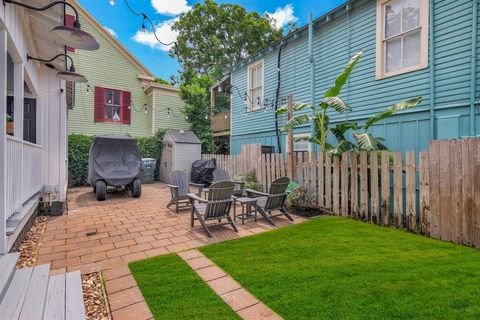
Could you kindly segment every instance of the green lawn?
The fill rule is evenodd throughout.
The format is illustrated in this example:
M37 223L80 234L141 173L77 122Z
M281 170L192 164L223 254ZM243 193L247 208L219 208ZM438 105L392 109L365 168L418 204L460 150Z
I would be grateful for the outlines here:
M149 306L151 311L156 319L239 319L236 315L181 258L175 254L171 254L131 263L130 262L129 266Z
M286 319L480 319L480 251L434 240L389 228L383 228L361 222L333 217L324 217L309 222L241 239L216 244L201 248L202 252L223 268L252 293ZM186 298L178 296L179 303Z

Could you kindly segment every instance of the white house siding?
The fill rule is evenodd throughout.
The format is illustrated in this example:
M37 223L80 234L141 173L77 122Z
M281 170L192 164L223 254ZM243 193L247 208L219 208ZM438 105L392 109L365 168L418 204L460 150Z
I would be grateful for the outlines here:
M55 72L34 61L26 61L27 54L44 58L49 58L62 51L62 46L48 42L50 27L36 28L31 20L30 11L11 4L0 5L0 148L0 255L8 252L15 239L6 236L6 226L7 218L16 212L24 212L31 209L32 197L38 197L45 184L55 185L57 192L55 201L65 201L67 176L66 156L67 152L66 135L66 108L65 95L61 90L64 86L64 82L56 78ZM37 145L23 141L23 81L25 81L37 102ZM7 78L6 74L7 50L14 63L14 88L15 118L15 137L6 136L6 112ZM63 20L63 6L57 6L45 13L60 24ZM40 7L51 2L44 0L39 2Z

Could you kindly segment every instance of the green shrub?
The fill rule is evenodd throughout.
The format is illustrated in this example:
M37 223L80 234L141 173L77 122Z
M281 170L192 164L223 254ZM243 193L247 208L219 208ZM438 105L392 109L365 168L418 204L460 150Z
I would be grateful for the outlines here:
M245 183L245 188L247 189L251 189L259 191L263 190L262 189L262 185L257 179L256 174L256 170L250 170L252 171L248 171L240 173L235 179L235 180L244 181Z
M85 135L75 134L71 134L68 138L68 159L69 179L70 185L76 186L83 185L87 183L88 168L88 161L90 148L93 140L93 137Z
M70 185L75 186L87 185L89 151L93 140L92 136L76 134L71 134L68 138L68 150L69 172L69 177ZM161 154L163 139L165 133L165 129L159 129L153 137L138 137L137 142L142 158L152 158L157 159L157 168L155 172L155 178L158 179L159 172L158 169L158 164Z

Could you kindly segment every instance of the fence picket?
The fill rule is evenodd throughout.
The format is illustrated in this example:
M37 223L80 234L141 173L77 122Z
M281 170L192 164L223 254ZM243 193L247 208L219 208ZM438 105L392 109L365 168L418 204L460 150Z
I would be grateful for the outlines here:
M474 205L473 226L473 240L475 247L480 248L480 140L476 139L471 143L472 153L475 155L473 161L474 161L473 166L474 173L473 175L474 179L473 183L474 189L473 193L474 201Z
M460 140L452 140L450 145L451 159L450 165L451 179L451 208L450 215L451 231L452 241L456 243L462 243L462 212L461 208L462 204L462 152Z
M331 180L332 166L331 157L327 155L325 155L325 207L329 209L330 210L332 209L332 205L331 190L332 192L331 184Z
M419 155L419 192L420 202L419 219L421 227L421 233L428 235L429 225L430 206L429 175L429 165L428 152L422 151Z
M383 226L390 226L390 211L391 213L390 204L390 153L387 151L382 151L381 156L381 182L380 180L381 186L381 218Z
M473 227L474 223L473 218L473 193L474 189L473 182L473 171L474 151L472 147L473 139L467 139L462 145L462 207L462 235L463 243L467 245L473 245Z
M411 231L415 231L416 227L416 181L415 176L416 172L415 165L415 155L413 151L408 151L410 152L406 152L406 211L407 209L406 215L408 223L408 229Z
M349 153L343 153L341 160L341 212L342 216L347 217L348 217L348 213L349 209L348 202L349 197L348 196L349 185L348 180L348 171Z
M370 203L371 219L372 223L377 224L379 223L379 182L378 173L379 175L378 166L378 152L370 152L369 156L370 162Z
M311 189L311 202L313 206L317 206L318 205L317 194L317 183L318 179L317 174L317 164L316 153L310 153L310 160L311 158L310 166L311 178L312 176L311 184L312 188Z
M335 215L340 215L340 201L339 196L340 187L339 162L339 158L340 157L337 156L333 157L333 211Z
M368 156L367 152L363 151L360 154L360 218L368 220Z
M325 202L324 187L325 183L324 174L324 153L320 152L318 153L317 154L317 161L318 181L318 191L317 189L318 194L317 197L318 201L318 205L321 207L325 207Z
M394 179L394 221L395 225L399 228L403 228L403 175L402 156L400 152L394 152L393 155L394 167L393 171Z
M434 141L430 143L429 152L429 175L430 189L429 193L430 197L430 213L427 219L427 226L430 228L427 232L431 237L439 239L440 237L440 198L439 200L440 192L440 146L438 141Z
M450 216L451 204L451 190L450 183L451 185L450 166L450 141L439 141L440 147L440 191L439 195L440 201L440 236L442 240L451 241Z
M350 181L351 187L351 217L359 218L358 194L358 155L355 151L350 154L351 162L351 183Z

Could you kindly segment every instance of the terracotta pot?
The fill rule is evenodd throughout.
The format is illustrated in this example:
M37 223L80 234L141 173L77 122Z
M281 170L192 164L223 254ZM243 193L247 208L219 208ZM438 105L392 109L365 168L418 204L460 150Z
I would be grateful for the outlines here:
M8 131L5 133L9 134L13 134L14 132L14 122L7 121L6 131Z

